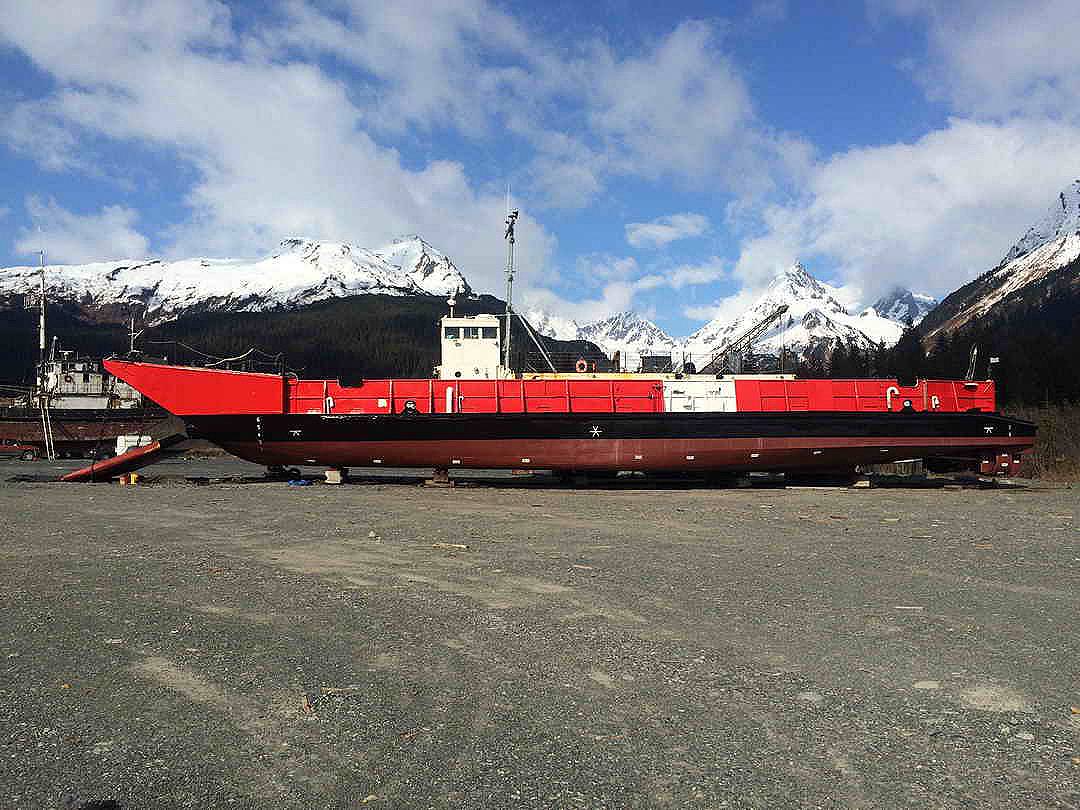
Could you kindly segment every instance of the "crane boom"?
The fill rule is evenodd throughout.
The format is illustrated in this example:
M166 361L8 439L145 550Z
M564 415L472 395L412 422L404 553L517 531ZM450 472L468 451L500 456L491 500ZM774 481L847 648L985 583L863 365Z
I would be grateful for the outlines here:
M700 373L710 374L723 373L730 371L737 373L741 371L741 359L756 339L766 332L769 328L789 310L789 305L784 304L779 306L763 319L753 325L733 340L722 346L715 352L709 362L701 369Z

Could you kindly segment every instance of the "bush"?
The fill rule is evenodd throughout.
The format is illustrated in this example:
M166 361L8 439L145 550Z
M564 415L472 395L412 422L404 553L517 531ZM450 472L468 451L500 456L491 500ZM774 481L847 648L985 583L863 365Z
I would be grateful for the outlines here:
M1080 404L1069 404L1007 407L1002 410L1009 415L1035 422L1038 427L1035 449L1025 456L1025 471L1031 476L1049 480L1070 481L1080 480Z

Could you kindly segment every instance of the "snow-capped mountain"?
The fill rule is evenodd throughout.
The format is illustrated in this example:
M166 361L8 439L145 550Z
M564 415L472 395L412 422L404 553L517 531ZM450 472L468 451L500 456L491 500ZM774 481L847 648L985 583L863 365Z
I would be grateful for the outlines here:
M624 312L598 321L583 323L560 317L542 309L529 310L525 316L539 333L565 340L590 340L609 354L620 351L631 368L639 355L673 355L678 359L690 359L702 367L720 347L735 339L783 305L790 307L782 318L754 342L753 352L757 354L779 354L782 348L799 355L827 355L838 344L855 343L865 349L895 344L907 326L904 318L921 319L933 305L933 298L904 290L896 290L859 314L851 314L837 299L835 289L813 278L799 262L776 276L762 295L735 320L716 318L685 339L671 337L654 323L634 312Z
M1060 192L1042 219L1028 230L1024 235L1007 253L1000 264L1004 266L1044 245L1080 232L1080 179L1076 179Z
M670 355L681 349L681 342L670 336L654 323L636 313L627 311L600 320L582 323L555 315L537 307L524 312L525 317L538 333L561 340L587 340L597 345L610 356L619 351L628 368L634 368L640 355Z
M533 307L523 313L524 317L536 332L542 335L560 340L578 340L581 325L575 320L556 315L544 309Z
M931 296L919 293L915 293L907 289L897 287L874 303L867 311L872 310L878 315L908 326L914 326L919 324L930 310L938 304L937 300Z
M363 294L416 295L447 295L454 292L472 293L468 283L450 259L417 236L409 236L373 250L342 243L294 239L282 241L279 252L261 260L207 259L117 261L47 267L47 281L51 297L74 301L91 308L145 304L148 323L159 323L192 311L260 311L300 306L324 299ZM0 295L20 295L35 289L40 275L37 267L0 268Z
M1063 293L1075 294L1080 282L1080 178L1071 183L1058 194L1046 215L1011 248L997 267L947 297L923 324L923 335L931 338L939 332L952 332L1012 305L1044 303Z
M653 322L631 311L625 311L601 320L579 326L578 338L590 341L603 348L606 353L611 355L618 351L630 367L634 366L640 355L669 355L680 348L680 342L671 337Z
M858 315L850 314L836 298L834 289L820 282L807 272L801 263L797 263L776 276L755 303L734 320L714 319L686 339L686 350L702 366L718 348L733 340L784 305L789 307L788 311L754 343L754 352L760 354L779 354L782 349L804 356L828 354L836 345L852 343L869 349L883 342L887 345L895 343L903 333L904 325L880 314L872 306Z

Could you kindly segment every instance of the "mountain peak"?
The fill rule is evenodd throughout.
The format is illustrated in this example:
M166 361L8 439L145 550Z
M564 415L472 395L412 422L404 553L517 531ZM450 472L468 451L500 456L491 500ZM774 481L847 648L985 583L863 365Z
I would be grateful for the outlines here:
M824 306L833 311L844 311L843 306L832 296L829 288L808 272L802 262L796 261L793 265L777 273L768 286L759 304L766 306L770 305L774 308L782 304L792 305L796 302L811 299L820 300Z
M792 265L784 270L780 275L796 280L803 281L812 281L814 280L800 260L796 260Z
M159 323L193 311L257 311L295 307L330 298L367 294L408 295L444 295L461 290L470 295L469 285L450 259L420 239L397 242L381 250L370 250L345 243L296 238L282 240L279 251L258 261L196 258L171 261L126 261L50 267L49 281L56 297L99 307L137 303L146 305L150 321ZM0 294L23 294L36 283L37 267L13 267L0 274Z
M1075 284L1076 271L1075 264L1080 257L1080 179L1076 179L1060 191L1047 212L1010 250L999 265L947 297L924 326L926 339L941 332L952 333L985 316L1005 312L1023 303L1045 302L1063 295L1062 285L1055 280L1058 271L1069 267L1072 278L1067 286Z
M755 352L778 354L783 349L803 354L826 353L840 343L854 342L868 348L882 342L895 343L904 330L901 324L868 311L865 317L853 315L833 296L831 288L810 274L799 261L776 275L755 303L734 320L715 319L704 326L687 339L687 347L694 357L706 359L725 344L739 337L782 305L788 306L788 311L756 341Z
M813 286L818 281L809 273L801 262L797 260L792 265L777 273L771 282L772 285L779 285L787 283L802 286Z
M634 359L643 354L671 354L681 344L650 320L631 310L624 311L593 321L582 323L555 315L543 309L533 308L526 312L527 319L536 331L547 336L563 340L587 340L599 346L609 355L620 351L631 367Z
M1034 225L1025 234L1006 254L1001 264L1006 264L1028 253L1049 242L1068 235L1080 234L1080 179L1076 179L1059 192L1044 216Z
M908 326L916 326L937 303L936 299L928 295L913 292L909 289L897 286L888 293L880 298L870 307L863 311L863 315L876 314Z

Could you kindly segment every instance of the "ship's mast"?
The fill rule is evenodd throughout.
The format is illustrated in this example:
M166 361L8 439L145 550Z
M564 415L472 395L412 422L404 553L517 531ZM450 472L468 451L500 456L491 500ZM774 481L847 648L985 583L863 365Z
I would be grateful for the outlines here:
M506 289L506 307L505 322L506 332L504 344L504 360L503 365L509 372L510 366L511 326L513 312L512 303L514 268L515 225L519 210L508 211L504 238L507 242Z
M45 252L42 248L39 252L40 266L40 307L39 330L39 387L44 391L46 352L46 288L45 265Z
M40 265L40 307L39 330L39 353L38 376L37 384L45 453L47 459L51 460L55 458L55 452L46 386L47 377L46 362L46 313L47 309L46 290L45 252L43 248L39 251Z
M141 336L145 330L140 330L136 331L136 316L134 308L130 319L129 344L129 354L134 354L135 350L135 341Z

